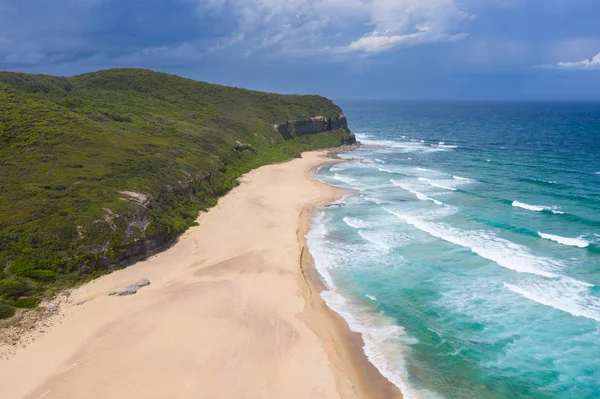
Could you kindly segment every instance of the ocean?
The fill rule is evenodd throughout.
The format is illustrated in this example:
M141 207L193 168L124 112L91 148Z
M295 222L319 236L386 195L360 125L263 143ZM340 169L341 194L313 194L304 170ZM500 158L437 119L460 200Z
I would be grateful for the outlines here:
M366 355L388 380L400 387L406 398L600 398L600 103L510 103L341 101L350 126L364 146L359 150L339 155L349 162L322 166L313 173L318 180L349 190L344 199L316 211L306 239L326 289L322 294L328 305L347 320L351 329L363 335Z

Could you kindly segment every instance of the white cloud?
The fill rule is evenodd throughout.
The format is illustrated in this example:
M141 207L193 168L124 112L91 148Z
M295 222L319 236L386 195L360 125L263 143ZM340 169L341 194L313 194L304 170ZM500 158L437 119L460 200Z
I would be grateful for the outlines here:
M436 42L450 42L460 40L467 36L466 32L452 35L443 33L441 34L430 34L426 31L421 31L413 33L401 35L390 35L389 32L382 34L375 31L364 36L359 39L352 42L346 46L335 48L334 51L339 53L350 52L362 52L370 54L380 53L401 45L412 45Z
M600 69L600 53L599 53L590 59L585 59L581 61L569 62L560 62L554 65L543 65L542 68L560 69L579 70L583 70Z
M252 51L265 50L287 54L304 54L330 51L334 53L359 53L370 55L383 52L402 45L414 45L436 42L452 42L464 38L467 34L460 30L474 17L460 7L455 0L200 0L200 13L220 13L234 18L231 38L243 35L244 41L234 41Z
M337 51L362 51L366 53L377 53L388 50L396 46L402 42L408 40L410 35L399 36L397 35L390 35L386 33L380 34L375 31L364 36L357 40L353 41L347 46L338 48Z

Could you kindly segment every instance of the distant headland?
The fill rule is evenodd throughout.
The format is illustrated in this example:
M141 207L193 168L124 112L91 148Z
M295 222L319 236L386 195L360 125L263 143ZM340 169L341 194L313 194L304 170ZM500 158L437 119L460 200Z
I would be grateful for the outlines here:
M34 307L42 297L52 295L55 291L98 276L144 258L171 245L178 236L195 223L198 212L214 206L218 198L237 185L237 178L247 171L266 164L283 161L303 151L337 146L355 142L341 109L326 98L312 95L282 95L221 86L142 69L114 69L70 77L0 72L0 285L0 318L12 315L17 307Z

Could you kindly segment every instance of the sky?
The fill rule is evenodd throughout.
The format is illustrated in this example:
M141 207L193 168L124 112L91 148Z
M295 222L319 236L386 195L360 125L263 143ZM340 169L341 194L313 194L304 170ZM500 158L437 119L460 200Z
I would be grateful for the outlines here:
M148 68L215 83L283 93L316 93L335 99L538 100L600 100L600 0L0 0L0 70L6 70L69 76L102 69L130 67Z

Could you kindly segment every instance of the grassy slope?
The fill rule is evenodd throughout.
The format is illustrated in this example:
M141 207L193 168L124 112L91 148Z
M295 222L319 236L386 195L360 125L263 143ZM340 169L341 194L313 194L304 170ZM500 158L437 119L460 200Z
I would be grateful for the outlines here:
M228 191L242 173L264 164L284 160L303 150L338 146L345 132L324 133L284 140L272 124L289 119L304 119L318 115L337 116L342 111L327 99L317 96L287 96L219 86L145 70L120 70L103 71L69 78L0 72L0 300L12 305L20 297L40 294L49 288L71 284L97 275L171 241L193 223L199 210L214 205L217 197ZM148 195L149 202L140 204L120 191L131 191ZM251 144L257 152L234 150L236 140Z

